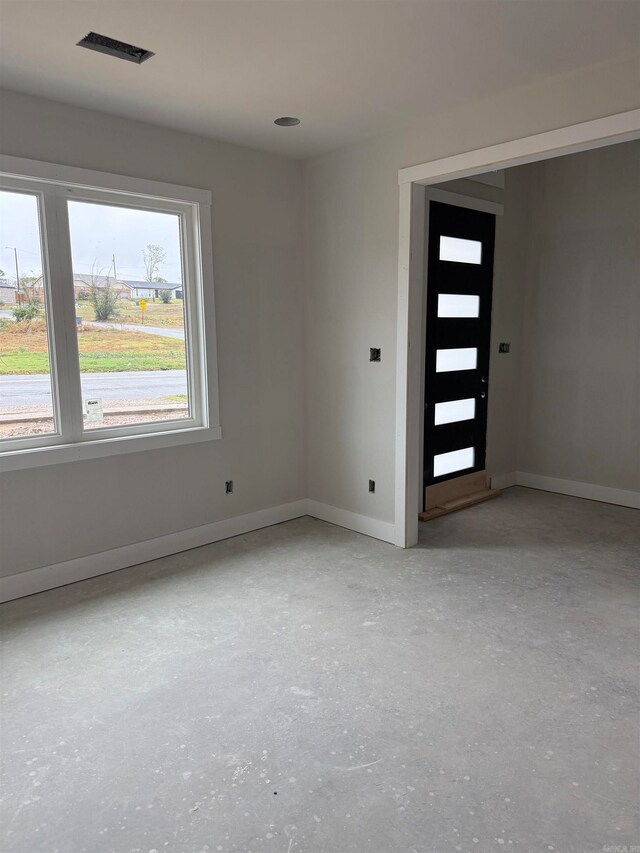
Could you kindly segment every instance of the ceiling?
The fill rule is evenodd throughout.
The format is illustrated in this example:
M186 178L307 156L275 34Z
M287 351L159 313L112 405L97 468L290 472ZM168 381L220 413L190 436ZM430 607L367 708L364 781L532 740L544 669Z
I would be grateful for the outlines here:
M479 98L636 51L640 43L640 2L633 0L327 0L97 0L4 0L0 8L0 81L4 87L110 113L301 158L318 154L366 137L383 133ZM157 55L140 66L74 46L90 30L151 50ZM300 116L302 125L291 128L277 128L272 121L280 115Z

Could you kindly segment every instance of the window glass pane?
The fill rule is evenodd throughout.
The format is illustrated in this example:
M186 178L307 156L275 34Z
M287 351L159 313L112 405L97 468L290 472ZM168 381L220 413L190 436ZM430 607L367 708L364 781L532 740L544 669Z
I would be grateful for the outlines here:
M438 349L436 352L436 372L446 372L475 369L477 364L477 348L456 348L452 349Z
M439 259L443 261L448 261L475 264L481 264L482 248L482 242L471 240L446 236L440 236L440 242Z
M183 419L189 416L184 297L180 229L180 217L176 214L94 203L73 201L68 203L72 253L84 420L85 429L128 426L134 424Z
M456 422L475 418L475 398L462 399L438 403L435 404L434 423L438 425Z
M434 456L434 477L442 476L451 473L469 468L474 466L474 447L466 448L445 453Z
M437 316L443 318L479 318L480 299L478 295L452 294L444 294L442 293L438 295L438 312Z
M37 196L0 190L0 439L13 439L55 432L51 371L40 234L39 207Z

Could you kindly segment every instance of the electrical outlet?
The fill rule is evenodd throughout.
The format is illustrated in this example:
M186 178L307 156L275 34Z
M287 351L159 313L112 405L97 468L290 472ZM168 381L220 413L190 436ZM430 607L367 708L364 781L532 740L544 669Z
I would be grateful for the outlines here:
M370 348L370 362L381 362L381 348Z
M225 482L225 493L227 494L231 494L233 493L234 483L233 485L233 480L230 480Z
M499 345L498 352L501 353L510 353L510 348L511 344L507 342L500 342Z
M375 485L376 487L375 481L370 479L369 482L368 491L371 493L375 493Z

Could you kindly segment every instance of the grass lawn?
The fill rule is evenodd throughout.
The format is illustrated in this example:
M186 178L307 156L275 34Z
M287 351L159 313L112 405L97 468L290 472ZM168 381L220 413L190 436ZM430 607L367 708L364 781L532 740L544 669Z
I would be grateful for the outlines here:
M174 299L169 304L165 304L160 301L154 302L148 299L144 316L145 325L173 328L183 328L184 324L183 313L183 301ZM117 305L117 316L108 322L131 324L141 324L141 314L139 306L134 302L120 301ZM85 320L95 321L95 314L90 301L78 301L76 305L76 315Z
M153 371L185 368L185 350L183 341L174 339L117 329L78 327L78 340L81 372L115 372L139 370ZM0 320L0 375L42 374L50 371L44 322L40 319L29 323L18 323L8 320Z

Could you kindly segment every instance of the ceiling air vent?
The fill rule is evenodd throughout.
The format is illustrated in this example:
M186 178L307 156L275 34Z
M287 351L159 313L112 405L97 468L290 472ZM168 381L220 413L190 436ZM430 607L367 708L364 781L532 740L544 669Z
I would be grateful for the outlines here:
M153 52L144 49L136 46L113 39L109 37L92 32L90 32L76 44L79 46L110 55L125 60L139 64L154 56Z

